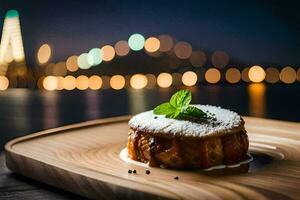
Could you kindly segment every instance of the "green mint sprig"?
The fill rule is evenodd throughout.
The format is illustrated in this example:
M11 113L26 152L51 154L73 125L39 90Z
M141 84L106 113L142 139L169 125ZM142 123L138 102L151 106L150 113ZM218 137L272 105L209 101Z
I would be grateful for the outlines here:
M165 103L161 104L154 108L153 112L157 115L164 115L168 118L180 119L195 120L206 120L210 118L207 113L206 113L200 109L194 106L191 106L190 103L192 99L192 95L190 91L186 90L181 90L177 92L171 97L170 101Z

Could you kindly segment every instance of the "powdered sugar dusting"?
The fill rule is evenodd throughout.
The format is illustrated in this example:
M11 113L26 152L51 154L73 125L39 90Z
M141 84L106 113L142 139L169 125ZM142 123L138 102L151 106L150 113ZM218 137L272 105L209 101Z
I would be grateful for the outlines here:
M208 111L213 114L215 114L216 121L211 120L198 122L194 122L183 120L170 119L165 117L164 115L155 115L152 110L141 113L131 118L129 125L131 128L146 132L153 134L168 136L173 136L196 137L205 137L215 135L220 135L230 133L235 133L240 131L244 129L244 123L241 117L236 113L227 109L222 109L224 108L208 105L192 105L197 107L206 112Z

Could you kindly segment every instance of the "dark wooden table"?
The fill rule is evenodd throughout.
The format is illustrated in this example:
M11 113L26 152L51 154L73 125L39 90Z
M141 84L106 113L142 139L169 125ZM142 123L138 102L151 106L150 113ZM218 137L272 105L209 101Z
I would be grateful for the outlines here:
M72 194L18 175L13 173L6 168L3 150L3 145L10 139L35 132L41 130L98 118L102 118L121 115L137 113L152 108L163 101L167 101L171 94L179 88L173 88L171 89L135 90L125 90L116 91L110 90L90 91L41 92L36 90L18 89L13 89L0 93L0 143L2 151L0 154L0 199L83 199L83 198ZM229 85L201 86L191 88L193 95L193 103L210 104L218 105L238 112L243 115L292 121L300 121L300 83L289 85L283 85ZM108 199L125 199L113 193Z

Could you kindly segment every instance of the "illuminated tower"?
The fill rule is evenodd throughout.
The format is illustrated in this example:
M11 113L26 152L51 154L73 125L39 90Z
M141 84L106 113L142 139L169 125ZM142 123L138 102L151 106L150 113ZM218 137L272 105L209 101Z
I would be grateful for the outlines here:
M0 48L0 75L4 75L6 74L8 65L15 60L15 64L16 70L13 70L17 73L14 75L23 75L26 73L25 58L24 50L23 45L20 25L19 16L18 12L15 10L10 10L6 13L4 21L2 34Z

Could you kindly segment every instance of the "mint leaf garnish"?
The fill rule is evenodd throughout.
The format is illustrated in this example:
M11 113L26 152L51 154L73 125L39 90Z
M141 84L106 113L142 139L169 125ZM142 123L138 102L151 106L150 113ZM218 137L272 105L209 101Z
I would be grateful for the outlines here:
M206 117L207 114L203 111L202 110L197 108L198 107L191 106L187 107L184 111L184 115L186 115L196 118L202 118Z
M190 91L186 90L181 90L177 92L171 97L170 102L170 104L176 108L183 108L187 107L190 103L192 98L192 95Z
M177 92L171 97L170 102L168 102L164 103L154 108L153 112L157 115L164 115L168 118L180 119L195 120L204 120L211 119L211 117L208 117L207 113L206 113L200 109L194 106L189 105L192 99L192 95L190 91L186 90L181 90Z
M169 102L168 102L161 104L155 108L154 108L153 112L158 115L167 115L172 114L176 112L176 108L172 106Z

